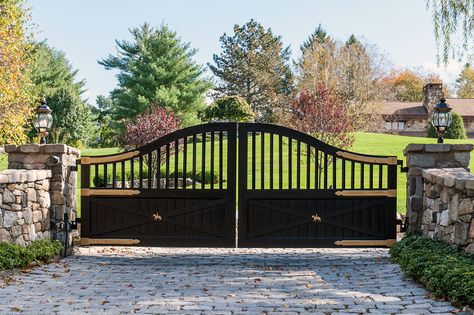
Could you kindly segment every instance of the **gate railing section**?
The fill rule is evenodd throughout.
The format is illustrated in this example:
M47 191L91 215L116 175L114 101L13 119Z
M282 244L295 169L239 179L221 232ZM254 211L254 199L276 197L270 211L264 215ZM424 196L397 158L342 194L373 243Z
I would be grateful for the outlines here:
M267 124L241 123L239 127L239 145L240 189L252 190L332 190L338 196L377 196L396 197L396 184L397 156L379 156L354 153L334 147L304 133L284 127Z
M138 194L143 190L224 190L236 184L232 169L235 165L235 143L236 123L211 123L191 127L179 130L164 136L135 150L112 155L82 157L80 161L82 168L82 196L99 195L133 195Z

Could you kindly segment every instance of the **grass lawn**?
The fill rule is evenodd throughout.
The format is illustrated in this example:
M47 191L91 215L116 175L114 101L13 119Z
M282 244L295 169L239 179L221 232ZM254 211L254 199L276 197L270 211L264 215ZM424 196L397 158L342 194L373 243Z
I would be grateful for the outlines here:
M435 139L412 137L371 133L357 133L355 144L350 150L356 152L377 155L396 155L400 159L404 160L403 151L406 146L411 143L435 143ZM405 214L406 190L406 174L401 172L399 167L398 185L397 211ZM82 150L82 155L87 156L112 154L120 152L117 148L103 148L99 149L88 149ZM266 140L265 159L265 167L267 173L269 169L269 141ZM474 144L474 139L458 140L445 139L445 143L470 143ZM0 157L0 169L6 169L7 165L5 154ZM257 139L256 154L257 165L260 160L260 150L259 139ZM288 170L284 169L283 176L284 186L287 186L288 176ZM296 187L296 162L293 165L293 186ZM200 156L200 143L197 146L197 166L201 165ZM302 158L301 165L301 173L305 175L306 169L306 162ZM259 169L256 172L256 187L260 187L260 180ZM287 153L284 149L284 165L286 165ZM472 156L470 168L474 168L474 156ZM269 187L269 181L268 176L265 182L265 187ZM191 169L190 160L189 158L187 169ZM208 146L206 151L209 155L210 150ZM211 162L207 161L207 170ZM173 165L171 165L170 173L173 171ZM278 182L277 175L273 181ZM275 160L278 152L274 152ZM250 164L249 165L249 174L251 173ZM249 141L249 148L252 142ZM297 146L293 144L293 149ZM355 175L357 180L359 175ZM328 176L331 178L330 174L331 169ZM78 181L80 182L80 173ZM138 174L137 170L134 174ZM77 199L80 203L80 198ZM215 154L217 155L217 148ZM180 159L180 165L182 164ZM250 175L248 180L250 181Z

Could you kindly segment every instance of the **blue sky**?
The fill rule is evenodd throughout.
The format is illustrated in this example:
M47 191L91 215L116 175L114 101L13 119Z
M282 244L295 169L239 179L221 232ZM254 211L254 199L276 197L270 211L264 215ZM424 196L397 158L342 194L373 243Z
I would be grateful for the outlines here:
M334 38L344 40L353 33L376 45L386 54L395 66L408 67L421 66L440 74L443 79L452 82L460 69L459 64L453 62L446 68L436 66L436 49L430 12L426 11L425 0L285 0L240 0L236 1L216 0L185 1L151 0L29 0L28 4L33 8L33 20L38 26L38 40L48 39L49 44L65 52L75 68L79 69L79 77L87 80L87 95L90 103L95 103L95 96L101 94L107 95L116 85L115 73L100 66L96 61L116 51L114 39L130 39L128 29L147 22L153 25L167 24L179 34L184 41L191 42L191 46L199 50L195 58L198 63L205 64L212 61L212 54L220 51L219 38L224 32L231 33L234 24L242 24L252 18L272 29L274 33L281 36L286 45L291 45L294 59L298 56L299 46L320 22Z

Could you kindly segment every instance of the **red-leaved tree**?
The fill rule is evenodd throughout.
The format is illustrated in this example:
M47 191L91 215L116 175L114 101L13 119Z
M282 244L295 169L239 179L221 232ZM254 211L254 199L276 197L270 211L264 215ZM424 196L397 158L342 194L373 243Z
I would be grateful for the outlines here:
M167 111L161 107L155 106L144 113L137 115L134 120L125 121L125 130L123 136L123 146L125 150L135 149L145 145L180 128L180 120L171 112ZM152 169L154 173L158 169L158 162L155 156L153 154ZM159 161L160 165L164 162L165 157L164 148L162 148Z
M339 148L346 149L353 145L355 138L354 138L352 121L347 107L343 105L340 99L326 86L322 83L316 85L312 91L304 89L299 92L294 98L292 102L292 117L290 120L290 127L311 135L321 141ZM319 178L321 178L321 174L323 170L321 161L324 155L315 156L315 152L312 152L312 159L316 158L320 159Z

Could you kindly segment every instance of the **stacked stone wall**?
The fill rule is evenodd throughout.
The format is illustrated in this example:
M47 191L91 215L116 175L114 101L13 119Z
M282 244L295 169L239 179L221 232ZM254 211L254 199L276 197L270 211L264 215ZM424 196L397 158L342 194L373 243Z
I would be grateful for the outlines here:
M463 168L451 168L449 169L428 169L422 171L424 185L423 192L423 213L421 221L421 230L423 234L433 238L440 239L452 244L455 244L464 248L469 252L474 253L474 175L472 175Z
M409 144L404 151L408 170L407 175L407 191L406 195L408 231L419 231L421 228L421 221L423 214L423 194L424 190L422 172L424 169L439 168L459 168L468 169L470 160L470 153L474 147L472 144Z
M75 220L77 212L77 171L76 160L79 156L80 152L75 148L62 144L47 144L43 145L33 144L25 145L5 145L5 152L8 153L8 168L13 169L36 170L51 170L50 188L51 206L50 204L51 231L53 239L64 241L65 237L64 232L64 214L68 213L70 220ZM69 243L72 244L72 237L70 233Z
M49 191L50 185L51 171L47 170L7 170L0 173L0 242L4 241L16 243L22 245L26 245L32 241L42 239L50 239L50 195Z

